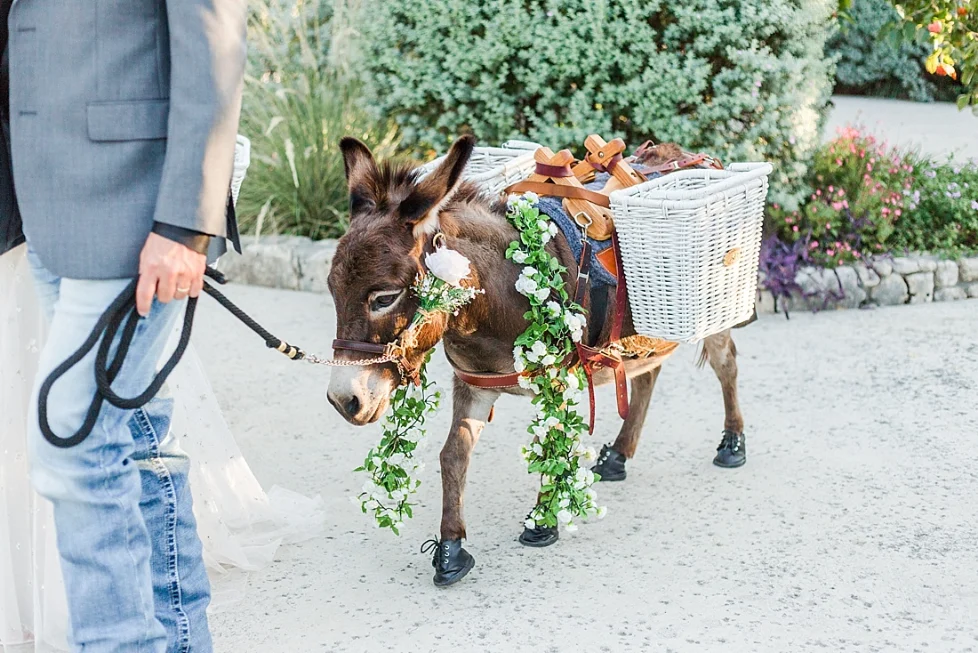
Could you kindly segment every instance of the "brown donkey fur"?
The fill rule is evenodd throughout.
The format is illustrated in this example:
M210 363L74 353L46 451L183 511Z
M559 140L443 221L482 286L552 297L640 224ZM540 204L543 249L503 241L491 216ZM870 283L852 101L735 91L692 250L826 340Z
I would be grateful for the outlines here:
M423 253L432 251L432 234L443 233L449 246L471 261L471 283L485 291L455 316L436 320L424 327L411 357L416 362L441 339L450 364L463 371L513 373L513 343L526 327L527 299L514 288L521 267L505 260L504 252L519 235L505 218L505 203L485 200L474 185L460 179L473 147L473 139L464 136L454 144L444 163L420 182L414 168L375 163L367 147L349 137L342 142L351 200L350 231L340 240L328 281L337 312L337 338L382 344L395 340L418 308L410 288L422 266ZM503 393L524 394L520 388L480 389L454 379L453 423L440 456L443 486L442 541L464 539L463 495L470 457L496 399ZM391 392L400 381L396 367L389 365L335 368L328 394L330 401L349 422L360 426L378 420L387 409ZM630 459L635 453L660 365L669 354L627 361L627 376L632 379L630 411L612 448ZM709 362L721 383L725 408L725 429L741 434L744 425L738 404L736 351L729 331L705 339L702 359ZM578 267L565 240L557 237L548 247L567 269L567 287L572 290ZM635 335L630 312L626 310L623 336ZM610 383L612 375L606 371L595 373L595 383ZM615 305L612 297L604 324L610 329ZM353 352L337 352L338 357L353 360L364 356Z

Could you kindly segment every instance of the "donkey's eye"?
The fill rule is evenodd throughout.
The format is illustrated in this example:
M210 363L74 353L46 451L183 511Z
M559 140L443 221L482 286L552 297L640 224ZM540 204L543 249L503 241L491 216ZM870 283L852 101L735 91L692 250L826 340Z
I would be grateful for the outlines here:
M404 290L397 290L393 291L384 291L371 294L370 303L370 310L376 312L389 308L397 302L403 294Z

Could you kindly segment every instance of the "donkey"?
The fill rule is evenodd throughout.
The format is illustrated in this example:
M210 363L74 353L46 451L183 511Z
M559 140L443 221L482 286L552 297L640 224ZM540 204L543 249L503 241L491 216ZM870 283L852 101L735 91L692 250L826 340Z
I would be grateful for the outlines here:
M528 300L514 288L521 268L505 259L504 252L519 235L507 220L505 202L488 200L462 176L475 142L468 136L457 139L441 166L422 179L411 165L377 164L367 146L350 136L341 141L350 198L350 229L338 244L327 283L335 303L338 339L380 344L393 342L409 323L419 304L410 289L422 267L423 254L433 251L434 234L443 234L447 245L471 260L471 284L485 290L455 316L440 315L428 321L418 334L415 347L404 354L408 365L418 366L427 352L441 340L451 366L465 372L512 373L514 341L524 331ZM500 394L527 394L520 388L476 388L454 377L452 426L440 455L443 497L440 537L433 559L435 585L444 586L457 582L472 569L475 559L461 546L467 532L463 515L463 495L471 454ZM334 368L326 398L349 423L360 426L376 422L387 410L392 392L403 381L397 367L391 364ZM603 447L594 470L604 481L625 479L625 462L634 456L660 367L675 347L658 354L626 360L626 373L631 382L629 413L613 445ZM728 330L704 340L700 364L709 363L720 381L725 409L723 437L714 463L724 467L738 467L747 460L742 418L738 404L736 348ZM568 271L565 281L571 290L579 267L566 241L559 236L547 246ZM546 546L557 540L557 528L525 529L519 540L528 546ZM607 369L594 372L595 384L611 383L613 373ZM609 301L602 339L610 329L616 300ZM622 336L635 335L630 312L626 309ZM337 350L338 360L363 360L358 352Z

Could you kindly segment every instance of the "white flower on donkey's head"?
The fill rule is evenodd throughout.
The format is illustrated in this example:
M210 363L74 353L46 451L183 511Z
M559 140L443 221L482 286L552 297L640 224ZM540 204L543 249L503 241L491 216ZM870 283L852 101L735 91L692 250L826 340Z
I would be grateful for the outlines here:
M531 446L531 451L538 456L542 456L543 452L542 445L538 442L534 442Z
M549 230L543 233L541 237L541 240L543 244L548 244L553 237L549 231Z
M549 366L553 365L556 361L556 357L552 354L548 354L541 359L541 364L546 365L544 366Z
M545 356L548 352L546 344L538 340L532 346L530 351L538 357Z
M555 317L560 316L562 312L561 306L555 301L551 301L547 303L546 307L551 313Z
M531 191L528 191L523 194L522 198L531 204L536 204L539 200L539 196L535 193Z
M521 373L525 371L526 366L524 358L521 356L514 358L514 370L519 373Z
M539 288L534 294L537 300L542 302L546 300L550 297L551 292L549 288Z
M434 276L453 286L460 286L461 281L470 275L470 260L456 251L442 246L434 252L425 255L425 264Z
M571 521L573 517L571 513L565 509L561 509L556 516L559 523L563 524L567 524Z
M527 253L521 250L517 250L513 252L512 259L516 264L522 264L526 261L528 257Z
M531 380L525 376L520 376L517 381L520 388L527 390L533 390L533 384Z
M558 231L558 227L555 223L551 222L548 228L548 231L552 237L556 237Z
M369 499L365 504L365 508L369 511L372 511L377 509L379 506L379 502L373 499Z
M548 416L544 422L544 426L548 429L551 429L561 423L557 417L553 416Z
M566 381L568 388L572 390L577 390L580 388L580 384L579 379L576 373L571 373L567 375Z

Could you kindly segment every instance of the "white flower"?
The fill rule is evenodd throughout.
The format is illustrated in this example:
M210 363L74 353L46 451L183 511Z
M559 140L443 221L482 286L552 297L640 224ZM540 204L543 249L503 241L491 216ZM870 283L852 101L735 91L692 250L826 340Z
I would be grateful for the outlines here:
M470 275L470 261L464 256L456 251L443 246L432 253L426 255L425 264L433 275L450 285L458 287L461 281Z
M531 266L527 266L523 268L521 273L523 276L530 277L537 274L538 270Z
M526 367L524 359L522 357L514 358L514 368L516 372L520 373L524 372Z
M562 312L562 308L556 301L551 301L547 303L546 307L555 317L560 316Z
M388 459L388 463L391 465L401 467L406 459L405 454L399 452L391 455Z
M522 264L526 261L528 257L527 253L521 250L517 250L513 253L512 260L518 264Z
M601 506L597 508L596 516L597 514L598 519L603 519L607 513L607 507L605 506Z
M533 519L529 518L525 520L524 524L525 528L530 529L532 529L531 530L536 528L536 523Z
M376 456L375 455L372 459L372 460L373 465L377 468L381 467L383 462L381 458Z
M522 274L517 280L515 286L518 292L526 296L532 296L538 289L536 281Z
M552 354L548 354L541 359L541 364L548 366L552 365L556 362L556 358Z
M534 442L531 447L531 450L538 456L542 456L543 452L542 445L538 442Z
M529 191L523 194L522 199L523 199L531 204L536 204L539 200L539 196L531 191Z
M419 473L423 471L425 467L425 462L419 461L414 464L412 471L414 473ZM420 481L416 481L417 485L415 486L420 485Z
M545 232L548 231L548 221L543 219L539 219L537 225L538 229Z
M371 499L367 501L365 506L367 510L372 511L378 508L379 507L379 503L375 500Z
M529 378L521 375L518 379L518 385L523 389L527 390L531 390L533 386Z
M549 232L551 236L555 237L557 235L558 229L557 225L555 223L551 222L549 226L548 231Z
M571 521L573 517L571 513L565 509L563 509L556 515L558 522L562 524L567 524Z
M532 353L539 357L545 356L548 352L547 347L543 342L538 340L532 345L531 349Z
M542 302L546 300L550 296L550 292L551 292L549 288L541 288L536 290L534 294L537 300Z
M578 390L580 387L579 379L575 373L568 374L566 379L568 388L574 390Z
M576 524L572 523L567 523L565 526L565 531L568 532L574 532L578 530L578 526Z
M548 244L553 237L549 232L550 231L547 231L542 234L541 239L543 244Z
M557 425L560 424L560 420L554 416L548 416L544 423L544 426L549 429L551 429Z
M583 458L588 461L592 462L597 459L597 453L595 449L591 447L588 447L583 449Z
M396 521L398 522L394 523L393 528L399 531L403 529L404 525L402 521Z
M404 492L399 489L393 491L390 496L393 500L398 502L402 501L405 497Z

